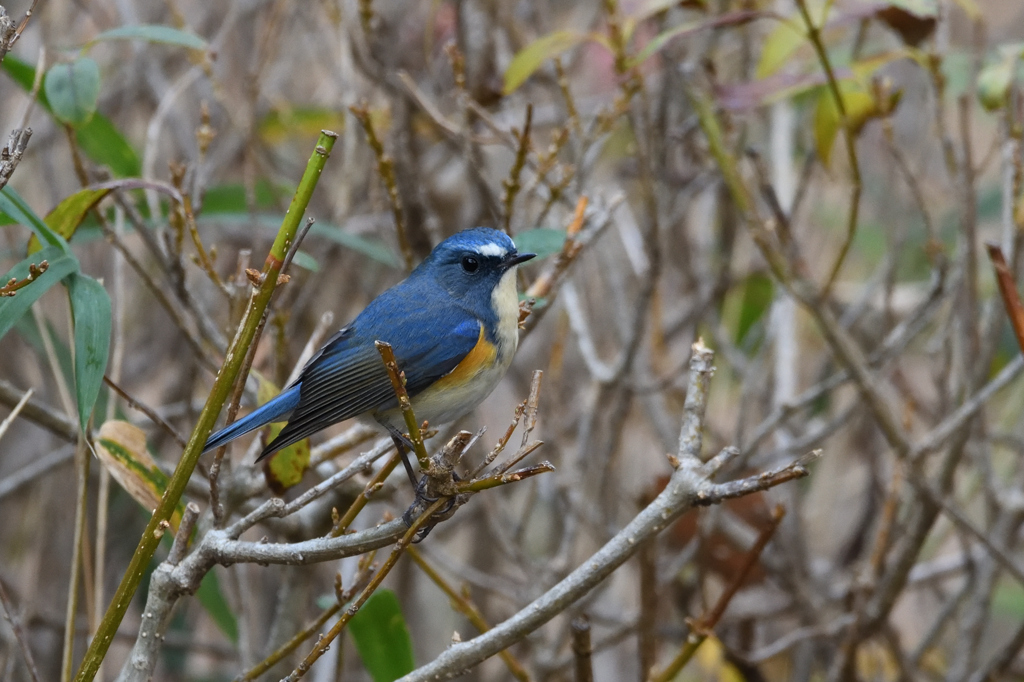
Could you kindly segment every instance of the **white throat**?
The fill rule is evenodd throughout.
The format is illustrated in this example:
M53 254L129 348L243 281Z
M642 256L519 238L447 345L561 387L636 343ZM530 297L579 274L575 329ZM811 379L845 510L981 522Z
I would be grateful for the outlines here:
M510 361L517 347L518 341L519 306L516 278L516 265L506 271L492 291L491 298L492 307L496 314L498 319L496 335L499 354L502 359L506 358Z

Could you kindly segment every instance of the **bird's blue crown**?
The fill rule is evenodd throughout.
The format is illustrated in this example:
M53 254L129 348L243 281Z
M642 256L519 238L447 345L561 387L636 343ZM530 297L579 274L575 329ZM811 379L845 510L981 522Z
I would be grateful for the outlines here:
M430 260L437 259L444 260L456 253L460 254L467 251L473 251L485 257L495 257L502 258L517 251L512 239L505 233L499 230L483 227L476 227L459 232L440 243L431 255Z

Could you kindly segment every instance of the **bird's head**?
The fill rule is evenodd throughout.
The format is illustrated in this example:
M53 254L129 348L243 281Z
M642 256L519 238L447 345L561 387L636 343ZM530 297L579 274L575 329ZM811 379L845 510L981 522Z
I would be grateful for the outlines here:
M534 253L519 253L512 239L505 233L494 229L479 227L461 231L438 244L428 258L417 268L418 274L429 274L452 295L463 299L478 296L481 302L490 301L492 294L503 281L515 291L514 272L516 266L535 257Z

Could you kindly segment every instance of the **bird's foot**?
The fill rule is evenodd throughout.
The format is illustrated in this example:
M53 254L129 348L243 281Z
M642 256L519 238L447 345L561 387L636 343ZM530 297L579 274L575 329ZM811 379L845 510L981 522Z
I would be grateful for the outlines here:
M403 515L403 520L407 527L411 527L417 518L431 505L438 501L439 497L432 497L426 494L427 477L423 476L415 486L415 500ZM418 543L424 540L437 523L447 518L452 514L459 503L458 496L450 496L444 506L433 514L423 527L416 534L413 543ZM452 474L453 480L457 482L462 479L453 471Z

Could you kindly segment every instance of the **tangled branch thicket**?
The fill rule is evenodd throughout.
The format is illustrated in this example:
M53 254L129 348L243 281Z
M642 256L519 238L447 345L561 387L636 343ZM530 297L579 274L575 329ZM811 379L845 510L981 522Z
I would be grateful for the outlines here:
M85 186L99 193L70 241L83 272L101 280L113 303L111 355L87 439L79 436L68 298L55 286L2 339L0 448L0 679L55 679L98 669L98 679L369 679L370 651L354 647L350 624L371 595L393 590L413 646L410 679L505 679L986 680L1024 677L1024 438L1020 350L1003 306L1020 274L1024 217L1024 100L1016 83L1024 9L996 0L555 3L238 0L223 3L46 0L0 10L0 122L13 132L0 160L0 189L14 189L41 215ZM520 268L524 312L519 353L504 383L469 417L426 431L429 503L409 509L413 496L389 439L363 423L339 424L287 456L298 471L252 465L262 439L241 440L200 460L174 516L155 526L164 539L120 625L103 616L226 358L254 372L222 390L230 420L289 382L328 336L453 232L476 224L501 228L542 257ZM315 219L273 288L259 270L321 128L339 133L307 212ZM101 83L95 122L57 122L51 90L24 74L75 61L74 45L100 64ZM6 220L2 271L24 260L29 230ZM49 266L2 279L4 300L29 293ZM176 26L174 35L136 32L133 40L92 40L115 27ZM260 340L239 357L229 352L241 320ZM270 303L266 318L247 316L258 288ZM1002 277L998 286L983 245L988 240Z

